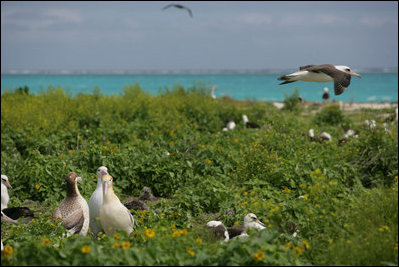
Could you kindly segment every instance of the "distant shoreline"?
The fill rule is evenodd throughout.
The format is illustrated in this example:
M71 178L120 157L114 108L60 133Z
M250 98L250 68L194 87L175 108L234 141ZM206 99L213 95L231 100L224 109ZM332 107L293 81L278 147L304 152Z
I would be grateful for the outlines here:
M209 69L178 70L7 70L1 71L1 75L174 75L172 74L181 75L238 75L242 74L255 75L266 75L281 74L289 72L296 71L296 68L285 68L283 69ZM354 69L358 72L363 73L369 73L382 74L387 73L398 74L398 67L387 67L385 68L362 68Z

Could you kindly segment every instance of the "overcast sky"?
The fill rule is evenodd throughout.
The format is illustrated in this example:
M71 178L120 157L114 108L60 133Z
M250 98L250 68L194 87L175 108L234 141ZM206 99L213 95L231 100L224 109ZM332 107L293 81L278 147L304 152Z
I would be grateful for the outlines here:
M270 2L236 2L231 1L215 2L166 1L148 2L56 2L15 2L1 1L1 70L163 70L236 69L296 68L301 65L330 63L349 66L354 69L376 67L398 67L398 2L391 1L359 2L340 1L336 2L286 2L282 1ZM186 10L171 8L162 11L163 6L172 3L180 3L190 8L194 15L192 19Z

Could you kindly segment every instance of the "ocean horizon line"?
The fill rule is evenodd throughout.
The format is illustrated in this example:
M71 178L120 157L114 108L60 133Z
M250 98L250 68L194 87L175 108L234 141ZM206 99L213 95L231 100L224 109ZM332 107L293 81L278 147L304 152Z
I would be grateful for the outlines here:
M150 70L146 69L130 70L44 70L18 70L14 69L1 71L1 75L77 75L151 75L203 75L221 75L260 74L280 74L295 71L295 68L290 68L272 69L267 69L168 69ZM380 68L357 68L356 71L366 73L398 73L398 67L382 67Z

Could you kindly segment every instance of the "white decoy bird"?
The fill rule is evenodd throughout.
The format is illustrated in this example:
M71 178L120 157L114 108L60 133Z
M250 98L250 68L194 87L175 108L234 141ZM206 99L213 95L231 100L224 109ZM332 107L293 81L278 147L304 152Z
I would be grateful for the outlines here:
M248 236L247 231L248 229L255 230L262 230L266 228L264 224L258 220L257 216L252 213L248 213L244 218L244 225L237 225L230 227L227 228L230 238L231 239L239 238Z
M1 175L1 210L2 210L7 207L9 200L9 196L7 187L8 188L12 189L12 186L10 185L8 177L5 175Z
M327 64L321 65L312 65L300 66L299 71L286 75L281 76L277 79L285 81L279 84L285 84L297 81L323 82L329 82L334 81L334 89L335 95L339 95L343 93L350 84L351 76L361 77L360 75L354 72L347 66Z
M209 221L206 225L209 230L211 230L215 239L223 239L223 242L225 242L229 240L229 234L227 230L227 229L222 222L213 220L211 221Z
M330 134L326 132L322 132L320 135L321 142L322 141L332 141L332 138Z
M95 237L97 237L97 234L101 231L103 231L100 221L100 209L103 201L102 182L102 176L108 174L108 169L104 166L102 166L97 169L97 185L95 190L92 194L89 200L89 207L90 223L90 227Z
M129 235L134 229L134 221L133 217L128 209L121 203L119 199L115 194L113 190L113 178L108 174L102 176L103 196L103 203L100 209L100 222L104 230L107 235L111 235L115 234L116 230L121 230L125 231Z
M54 218L58 218L62 219L62 223L68 231L68 236L75 234L80 234L86 237L89 227L89 209L88 205L86 201L81 195L77 186L77 182L81 182L82 178L74 172L70 172L65 177L67 193L66 196L61 203L54 213Z
M230 119L226 126L228 130L234 130L234 129L236 126L235 122L233 121L235 120Z
M211 91L211 95L212 99L216 99L215 91L216 87L217 86L213 85Z

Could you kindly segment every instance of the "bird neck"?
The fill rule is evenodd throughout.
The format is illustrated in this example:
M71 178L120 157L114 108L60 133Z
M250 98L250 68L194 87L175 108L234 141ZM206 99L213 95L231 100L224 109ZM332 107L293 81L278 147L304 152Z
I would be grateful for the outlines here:
M68 184L67 185L67 196L72 197L77 196L79 195L79 191L76 182L74 185Z

